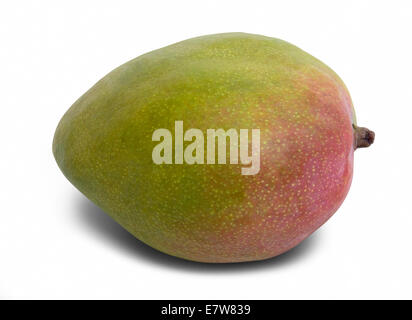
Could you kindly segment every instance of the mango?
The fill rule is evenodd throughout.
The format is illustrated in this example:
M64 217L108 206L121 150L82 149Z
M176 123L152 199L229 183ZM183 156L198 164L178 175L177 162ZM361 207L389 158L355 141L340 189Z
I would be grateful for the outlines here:
M142 55L117 68L99 81L73 104L58 124L53 141L53 154L62 172L73 185L134 236L150 246L165 253L188 260L212 263L242 262L267 259L283 253L300 243L329 219L345 199L351 184L355 148L369 146L374 140L374 132L357 126L350 95L342 80L326 65L302 50L284 41L259 35L240 33L226 33L193 38Z

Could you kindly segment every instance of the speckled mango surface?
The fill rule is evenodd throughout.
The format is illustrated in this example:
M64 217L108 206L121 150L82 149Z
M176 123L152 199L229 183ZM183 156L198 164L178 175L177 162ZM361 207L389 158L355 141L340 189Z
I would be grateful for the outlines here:
M156 249L174 256L202 262L240 262L266 259L280 254L297 245L330 218L343 201L350 187L353 168L353 132L354 114L350 97L343 83L331 69L307 53L284 41L258 35L239 33L227 33L194 38L147 53L117 68L102 79L74 103L61 120L56 131L53 144L53 152L60 169L73 185L137 238ZM210 128L260 129L260 172L255 175L240 175L243 165L153 164L152 151L158 142L152 140L152 133L160 127L173 131L175 120L183 120L185 129L197 128L205 132Z

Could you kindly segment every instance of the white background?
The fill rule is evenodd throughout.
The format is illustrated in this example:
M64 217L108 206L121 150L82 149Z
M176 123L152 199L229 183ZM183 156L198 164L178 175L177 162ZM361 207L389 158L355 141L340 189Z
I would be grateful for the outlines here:
M0 298L31 298L202 299L231 299L412 298L412 208L411 195L412 81L412 2L407 1L158 1L2 1L0 5L0 153ZM51 148L54 131L60 118L76 99L113 68L143 53L194 36L233 31L255 33L283 39L295 44L332 67L347 84L355 105L359 123L376 131L376 143L370 148L356 151L354 178L350 192L341 208L326 224L298 247L279 257L267 261L233 265L211 265L188 262L159 253L136 240L80 194L62 175L53 158Z

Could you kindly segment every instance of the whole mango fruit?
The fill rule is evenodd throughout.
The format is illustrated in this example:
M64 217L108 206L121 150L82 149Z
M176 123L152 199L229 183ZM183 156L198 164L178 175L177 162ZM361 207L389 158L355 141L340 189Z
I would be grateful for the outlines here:
M356 148L369 146L374 140L374 132L357 126L350 96L343 82L330 68L304 51L282 40L244 33L225 33L194 38L147 53L119 67L107 75L76 101L61 119L54 136L53 152L59 167L71 183L133 235L150 246L171 255L194 261L218 263L260 260L276 256L296 246L329 219L342 203L350 187L353 169L353 155Z

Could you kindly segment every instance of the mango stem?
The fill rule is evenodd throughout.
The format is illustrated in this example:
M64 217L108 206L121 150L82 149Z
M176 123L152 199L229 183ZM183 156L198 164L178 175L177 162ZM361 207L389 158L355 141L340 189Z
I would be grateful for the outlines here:
M364 127L358 127L355 125L353 125L354 133L354 146L355 150L358 148L363 148L368 147L372 144L373 144L375 137L375 133L372 131Z

